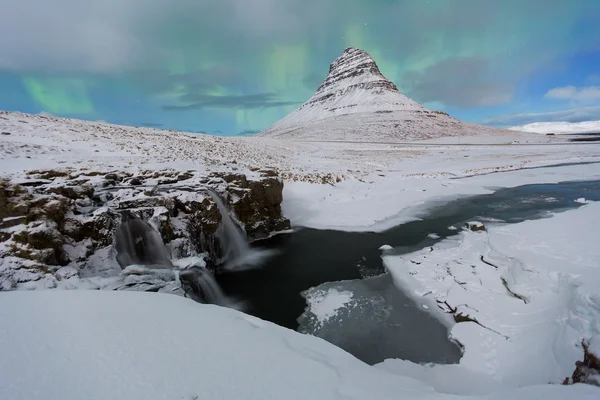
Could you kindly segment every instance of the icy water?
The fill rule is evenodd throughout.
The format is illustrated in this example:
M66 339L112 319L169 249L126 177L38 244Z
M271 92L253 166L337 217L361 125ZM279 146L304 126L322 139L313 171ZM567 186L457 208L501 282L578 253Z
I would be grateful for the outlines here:
M455 363L461 358L460 349L447 338L448 332L440 322L418 307L393 285L388 275L381 275L384 271L379 247L391 244L399 254L421 249L456 233L450 226L461 227L466 221L478 220L490 225L490 220L511 223L547 216L548 212L556 212L580 206L575 200L582 197L595 201L600 200L600 181L522 186L500 190L492 194L472 197L433 206L421 220L407 223L381 233L361 233L306 229L260 241L254 245L278 250L278 254L269 259L261 269L221 274L216 277L226 294L235 295L247 301L247 312L285 327L320 336L372 365L387 358L400 358L418 362ZM298 321L307 305L302 292L321 285L318 289L334 289L353 292L353 308L342 310L335 320L335 324L319 330L310 324L306 315L302 316L302 327ZM429 234L436 234L440 238L432 239Z

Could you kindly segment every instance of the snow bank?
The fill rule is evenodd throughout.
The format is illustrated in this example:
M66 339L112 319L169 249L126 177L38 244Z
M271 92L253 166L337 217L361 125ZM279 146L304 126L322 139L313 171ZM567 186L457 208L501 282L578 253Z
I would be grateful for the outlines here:
M229 309L199 304L179 297L152 293L78 291L0 292L0 354L0 398L33 400L126 399L131 400L170 399L249 399L449 399L457 397L437 393L430 387L410 378L401 377L370 367L323 340L291 331ZM598 389L587 385L565 386L546 386L492 394L485 399L571 399L597 399Z
M549 218L490 228L488 232L463 231L457 238L447 239L430 248L404 256L383 256L384 263L398 285L421 303L425 298L435 301L441 308L458 316L459 323L451 329L451 336L465 346L465 353L458 366L464 369L463 383L468 384L474 375L483 375L482 379L493 379L499 383L518 386L562 381L573 373L575 362L584 356L580 341L600 336L600 249L597 245L598 229L600 225L600 203L592 203ZM385 369L394 369L393 361Z
M571 122L560 122L540 122L532 123L521 126L515 126L508 128L509 130L534 133L547 134L545 133L564 134L591 133L600 133L600 121L589 121L573 123Z
M332 229L348 231L372 231L379 232L416 219L428 208L459 197L493 193L498 188L507 188L530 184L600 179L600 164L562 166L519 170L478 175L488 172L494 172L494 168L467 169L464 164L450 165L445 166L446 173L436 172L435 166L429 166L423 161L417 165L422 172L411 174L411 170L389 173L382 177L376 175L363 180L350 179L334 185L319 185L302 182L294 182L286 183L284 190L283 210L294 226L302 226L319 229ZM452 176L458 177L466 175L477 175L453 180Z

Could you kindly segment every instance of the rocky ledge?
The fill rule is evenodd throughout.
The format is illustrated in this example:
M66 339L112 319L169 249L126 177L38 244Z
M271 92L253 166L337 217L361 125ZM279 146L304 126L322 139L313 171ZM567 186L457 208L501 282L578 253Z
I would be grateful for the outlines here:
M133 286L139 290L171 290L172 277L164 278L165 284L140 285L144 281L134 272L123 274L115 258L114 235L124 213L128 212L149 222L160 234L176 265L188 262L200 263L214 269L223 263L219 234L221 215L216 204L206 190L210 189L219 194L245 232L249 241L267 237L274 232L290 229L290 223L281 213L283 182L275 169L256 170L247 174L225 172L203 175L193 171L143 171L137 174L115 171L92 171L81 169L60 170L29 171L23 179L0 179L0 290L47 288L97 288L127 289Z

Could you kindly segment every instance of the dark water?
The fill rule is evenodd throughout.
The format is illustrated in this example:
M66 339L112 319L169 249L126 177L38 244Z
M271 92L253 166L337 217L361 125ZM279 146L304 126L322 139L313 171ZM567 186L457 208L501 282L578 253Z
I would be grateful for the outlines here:
M254 246L276 249L280 252L267 261L262 269L220 274L216 277L225 293L243 298L248 302L248 313L291 329L298 329L298 317L305 311L306 303L300 292L324 283L358 279L376 276L384 272L379 246L391 245L400 253L418 250L457 233L448 226L460 227L467 221L493 219L511 223L543 217L550 211L559 211L581 206L573 200L582 197L591 200L600 200L600 181L524 186L500 190L492 194L472 197L433 206L421 220L407 223L381 233L362 233L307 229L301 229L291 234L280 235L254 244ZM362 281L363 289L370 285L372 292L385 292L384 299L394 319L400 321L404 318L410 320L403 329L402 342L409 351L404 353L398 343L382 348L380 335L371 329L372 334L355 338L345 337L342 347L367 362L373 363L395 356L418 362L457 362L460 357L460 350L447 339L446 329L425 311L420 309L389 281L376 280ZM439 235L439 239L432 239L427 236L433 233Z

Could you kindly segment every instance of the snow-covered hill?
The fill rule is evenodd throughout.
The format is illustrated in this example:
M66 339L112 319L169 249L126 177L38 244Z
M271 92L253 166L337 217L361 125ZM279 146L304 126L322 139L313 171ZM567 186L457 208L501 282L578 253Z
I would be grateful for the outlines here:
M383 76L375 62L367 52L353 47L347 49L331 64L329 74L313 96L295 111L262 132L259 136L274 137L285 139L350 141L363 142L394 142L434 138L448 136L470 136L482 134L493 134L502 135L505 131L498 129L461 122L440 111L431 111L399 92L396 86Z
M532 123L521 126L515 126L508 128L511 130L524 132L546 134L550 133L557 134L568 134L591 133L600 133L600 121L585 121L576 123L566 122L540 122Z

